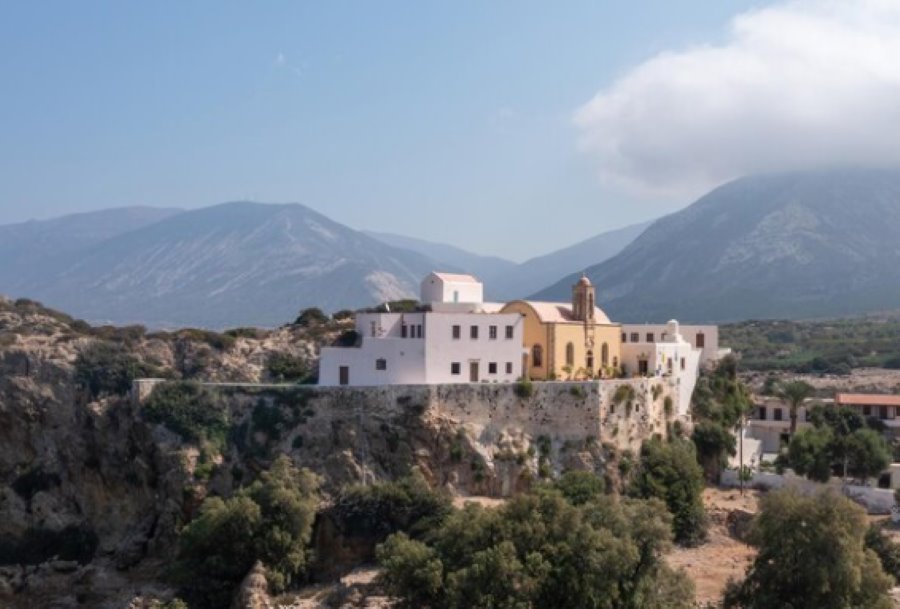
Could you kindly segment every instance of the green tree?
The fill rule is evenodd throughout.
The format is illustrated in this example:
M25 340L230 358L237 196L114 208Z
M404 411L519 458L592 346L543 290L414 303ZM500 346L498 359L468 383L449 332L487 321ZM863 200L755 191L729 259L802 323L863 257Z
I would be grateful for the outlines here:
M791 489L771 492L762 498L760 512L751 529L750 540L758 549L758 553L743 582L734 585L726 592L724 605L728 608L769 609L776 607L814 607L818 609L888 609L893 606L888 594L893 581L883 570L876 554L865 547L866 519L864 511L846 498L828 491L812 496L804 496Z
M707 420L701 420L695 426L691 438L696 448L698 460L709 480L717 481L723 468L727 464L729 456L734 456L736 452L736 439L734 434L719 423Z
M500 509L485 509L472 503L452 514L423 541L415 541L402 534L393 535L378 549L379 561L383 569L382 582L405 606L437 609L563 607L574 609L685 609L692 606L693 590L685 575L669 570L661 556L671 545L671 518L660 501L627 499L619 501L599 494L580 506L573 505L557 489L546 486L534 492L516 497Z
M885 572L891 575L896 582L900 581L900 545L885 534L882 529L878 524L871 524L866 532L865 541L865 546L873 551L879 558Z
M309 471L296 468L287 456L282 455L252 484L228 499L213 497L204 500L199 516L184 528L179 538L179 550L174 572L175 579L181 583L192 606L213 608L228 606L236 587L258 559L264 563L270 587L277 592L282 591L302 574L310 557L309 543L318 503L318 478Z
M812 396L814 392L814 387L804 381L793 381L782 384L777 390L777 396L788 404L790 415L790 434L793 435L796 431L797 427L798 409L802 406L806 399Z
M891 448L880 432L866 426L867 422L860 415L833 406L823 407L814 408L810 417L814 427L798 431L792 436L787 453L787 463L799 474L821 482L827 482L835 471L845 476L851 475L864 481L881 473L892 460Z
M827 482L832 474L834 435L829 428L807 428L799 431L792 436L788 448L788 463L797 474L802 475L819 482Z
M658 498L664 502L673 516L673 527L675 540L682 545L697 545L706 539L707 531L707 520L702 501L702 493L704 486L704 474L698 463L693 443L685 440L675 439L669 442L654 439L646 442L642 445L639 465L629 489L632 494L645 498Z
M96 341L78 353L75 363L75 382L93 398L109 394L123 395L129 393L134 378L156 376L160 373L155 367L145 364L126 351L123 346L103 341Z
M605 488L604 480L591 472L574 470L565 472L556 482L555 486L563 495L567 499L574 505L582 505L604 494Z

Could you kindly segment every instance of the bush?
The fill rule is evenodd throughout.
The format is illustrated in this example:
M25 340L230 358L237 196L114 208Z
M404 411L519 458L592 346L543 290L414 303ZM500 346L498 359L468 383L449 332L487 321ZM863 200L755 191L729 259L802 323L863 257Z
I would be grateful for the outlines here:
M814 496L803 496L793 489L771 492L761 499L761 510L750 530L750 541L759 551L743 582L731 585L726 593L725 607L740 607L746 609L768 609L774 607L852 607L856 609L888 609L893 606L888 595L892 579L883 571L876 553L865 548L866 516L862 509L847 499L827 490Z
M294 325L306 328L327 323L329 320L328 316L320 309L316 307L312 307L302 310L294 321Z
M671 543L671 520L660 502L625 499L617 502L601 496L580 506L571 505L558 490L543 488L532 493L515 497L500 509L486 509L472 503L454 512L422 542L401 534L392 535L376 552L383 572L380 577L389 594L397 597L403 607L428 607L432 609L562 607L569 609L592 609L598 607L640 607L644 609L686 609L693 606L692 587L686 575L670 570L661 557Z
M533 382L528 377L522 377L516 382L514 389L516 396L525 399L532 397L534 390Z
M310 369L305 358L288 353L282 352L275 352L269 356L267 364L268 372L273 378L286 381L301 381L306 379L310 373Z
M142 416L148 422L161 424L181 436L184 441L195 443L208 441L220 447L224 445L229 426L230 417L227 408L218 395L194 382L170 382L156 386L142 409Z
M645 498L657 498L663 500L673 516L673 528L675 539L678 543L688 546L697 545L707 538L707 520L702 501L702 491L704 487L704 474L697 461L695 450L691 442L678 439L665 443L657 438L643 443L641 451L639 466L629 490L631 494Z
M603 479L591 472L585 471L569 471L564 473L556 483L555 486L569 502L576 506L585 504L603 495L605 490L605 484Z
M900 581L900 544L894 541L883 532L880 526L876 524L871 524L866 532L865 541L866 547L874 552L879 557L883 570L893 577L896 583Z
M230 606L235 588L259 559L266 567L266 577L273 591L278 594L294 583L307 567L311 553L309 546L318 502L318 478L309 471L296 468L287 456L280 456L258 480L226 500L216 497L205 499L198 518L187 525L180 534L178 555L173 574L176 581L181 584L192 607L217 608Z
M103 341L97 341L80 351L75 362L75 383L87 392L91 398L97 398L107 394L126 395L131 389L132 383L135 378L158 376L160 371L152 366L145 364L125 351L122 346Z
M350 486L342 490L334 504L333 512L343 532L347 535L373 537L382 542L389 534L401 531L410 533L415 537L432 528L437 527L450 512L451 504L447 496L432 489L420 472L415 471L411 474L394 482L383 482L367 486L361 485Z

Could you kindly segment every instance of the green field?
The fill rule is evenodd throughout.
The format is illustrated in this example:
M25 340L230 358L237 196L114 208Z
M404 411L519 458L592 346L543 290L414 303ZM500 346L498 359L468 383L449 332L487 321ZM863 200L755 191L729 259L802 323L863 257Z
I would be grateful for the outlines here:
M800 372L847 373L858 367L875 367L900 368L900 313L885 315L834 320L806 321L768 320L742 322L723 325L720 329L720 342L740 355L743 369L760 370L788 370Z

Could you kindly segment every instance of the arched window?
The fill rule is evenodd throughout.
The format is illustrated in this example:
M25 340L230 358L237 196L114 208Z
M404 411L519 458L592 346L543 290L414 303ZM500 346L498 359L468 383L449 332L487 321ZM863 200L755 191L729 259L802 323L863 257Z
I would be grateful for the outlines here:
M574 346L572 342L569 342L566 346L566 356L565 354L566 361L566 365L570 366L574 366L574 361L575 357L574 350Z
M593 351L588 349L586 356L586 367L589 372L593 375L594 360Z
M601 365L606 368L609 364L609 348L607 343L603 343L601 350Z
M535 344L532 349L532 367L542 367L543 363L542 361L543 357L543 351L541 345Z

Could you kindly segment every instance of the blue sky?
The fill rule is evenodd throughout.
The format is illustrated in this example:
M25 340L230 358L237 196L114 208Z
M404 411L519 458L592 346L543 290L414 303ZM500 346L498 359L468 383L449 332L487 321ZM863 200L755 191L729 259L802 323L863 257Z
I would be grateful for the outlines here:
M573 1L558 3L513 1L503 2L4 2L0 8L0 224L126 205L197 207L237 199L304 203L349 226L412 235L518 259L540 254L609 229L658 216L692 202L680 189L639 192L600 179L596 159L579 146L579 130L572 121L576 111L635 67L667 51L720 43L733 16L761 3L737 0Z

